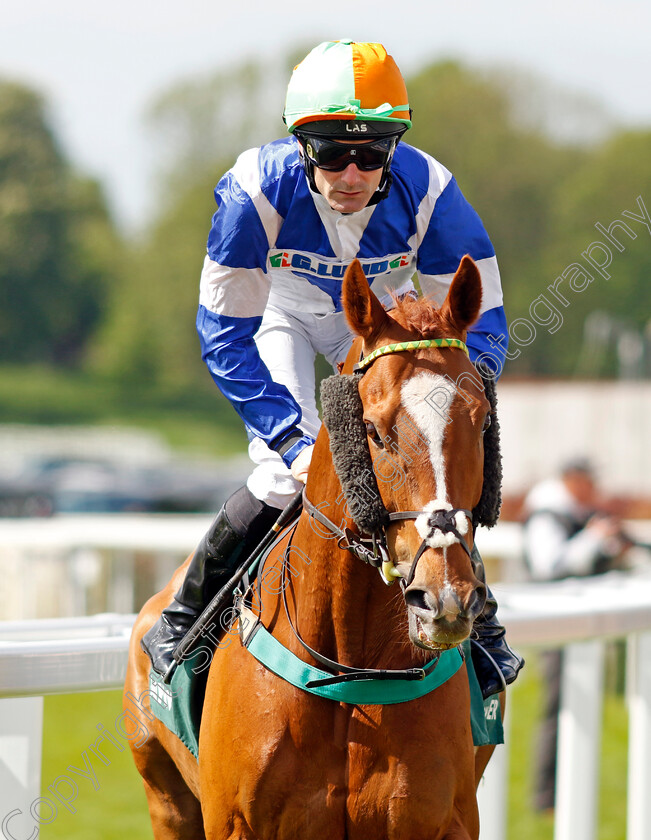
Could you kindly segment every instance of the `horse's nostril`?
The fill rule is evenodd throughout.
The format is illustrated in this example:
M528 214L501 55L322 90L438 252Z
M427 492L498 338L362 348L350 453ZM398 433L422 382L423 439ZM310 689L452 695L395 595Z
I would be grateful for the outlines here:
M485 605L487 594L486 585L480 584L473 590L469 597L466 609L467 613L475 617L481 613Z
M418 609L432 611L432 605L426 591L421 589L412 589L410 588L405 591L405 600L408 606Z

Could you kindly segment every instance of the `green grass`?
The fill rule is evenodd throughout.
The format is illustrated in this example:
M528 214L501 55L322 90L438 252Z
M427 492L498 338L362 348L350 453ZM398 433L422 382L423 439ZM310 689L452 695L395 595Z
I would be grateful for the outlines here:
M208 379L204 386L174 387L143 383L135 384L42 366L0 366L0 423L13 423L47 425L89 425L130 427L157 432L175 449L205 453L216 457L245 451L247 443L242 422L228 403Z
M135 768L126 740L116 734L116 720L121 713L121 695L119 691L51 696L45 699L42 774L42 796L57 804L58 812L51 824L41 826L39 840L151 840L152 834L142 781ZM100 726L112 733L118 744L125 745L122 751L105 739L98 745L109 764L104 764L89 748L101 735ZM78 794L67 809L56 797L50 787L59 791L62 799L72 798L71 787L60 779L65 776L77 780ZM71 764L85 772L86 776L72 773L68 768ZM84 755L96 774L96 782L92 781Z
M41 828L40 840L123 840L127 837L148 840L152 837L142 783L134 768L128 747L120 753L113 745L105 744L104 752L111 765L103 765L96 759L92 762L100 788L95 790L89 778L78 777L79 793L73 805L77 812L73 814L61 806L55 821ZM536 725L541 705L541 690L535 653L525 651L527 666L511 691L509 702L510 728L508 840L553 840L553 818L532 811L532 772L536 735ZM44 744L42 779L42 795L51 799L53 793L47 789L61 775L70 775L69 764L84 770L83 754L99 735L98 724L115 733L115 720L121 712L120 692L99 692L90 694L47 697L45 701ZM611 692L606 695L604 706L604 731L602 747L598 840L625 840L627 720L623 698ZM63 783L61 789L65 795L66 789Z

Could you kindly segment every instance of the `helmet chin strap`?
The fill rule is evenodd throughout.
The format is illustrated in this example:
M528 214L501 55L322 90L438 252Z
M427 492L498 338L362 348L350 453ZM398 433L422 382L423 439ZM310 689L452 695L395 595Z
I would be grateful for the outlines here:
M380 184L369 202L368 202L367 206L375 205L388 196L393 179L391 171L391 162L389 162L383 170L382 178Z
M298 143L299 154L302 162L304 171L310 188L313 192L320 193L316 185L314 174L314 166L305 154L300 143Z

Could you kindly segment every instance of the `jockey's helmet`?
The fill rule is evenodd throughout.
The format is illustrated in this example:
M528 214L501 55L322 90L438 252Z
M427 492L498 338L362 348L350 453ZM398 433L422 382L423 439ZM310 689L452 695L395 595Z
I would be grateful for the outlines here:
M385 197L390 187L390 163L400 137L411 125L411 114L405 82L394 60L381 44L344 41L323 42L311 51L303 61L295 67L289 83L283 119L288 129L299 141L306 174L310 185L315 191L314 166L331 171L339 171L352 161L365 170L384 168L382 178L372 204Z

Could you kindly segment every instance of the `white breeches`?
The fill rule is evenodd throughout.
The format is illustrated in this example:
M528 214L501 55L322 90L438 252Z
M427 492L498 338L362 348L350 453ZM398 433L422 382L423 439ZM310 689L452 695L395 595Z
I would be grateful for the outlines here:
M303 417L298 425L302 431L316 438L320 425L316 402L315 357L320 352L334 368L338 362L344 361L352 342L352 336L342 312L320 315L282 310L272 305L268 305L255 339L260 356L268 368L274 381L286 386L301 408ZM272 450L259 438L254 438L249 445L249 456L256 465L247 482L250 491L259 499L278 508L284 508L302 485L294 479L279 455Z

